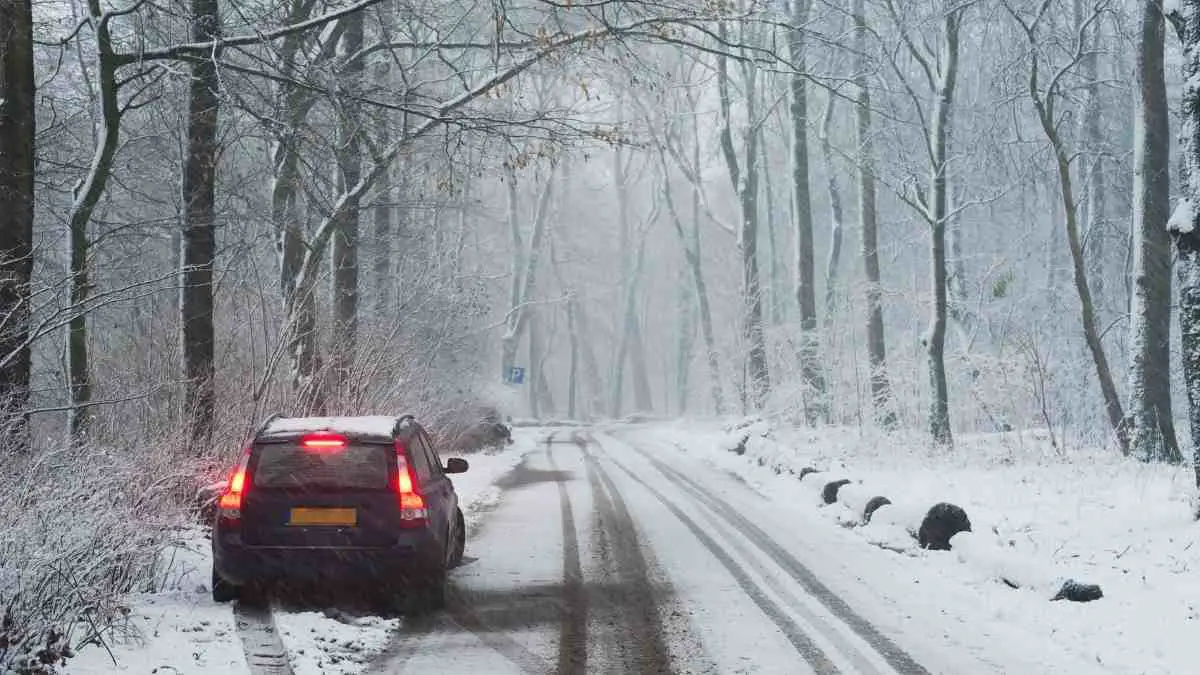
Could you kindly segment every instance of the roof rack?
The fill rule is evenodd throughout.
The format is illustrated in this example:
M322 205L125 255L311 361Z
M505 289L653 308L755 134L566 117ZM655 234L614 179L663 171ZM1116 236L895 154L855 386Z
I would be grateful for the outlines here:
M270 415L257 425L252 432L252 438L256 438L274 421L282 417L283 416L277 412Z
M401 427L407 422L415 422L415 415L407 412L396 417L396 421L393 429L393 433L398 433Z

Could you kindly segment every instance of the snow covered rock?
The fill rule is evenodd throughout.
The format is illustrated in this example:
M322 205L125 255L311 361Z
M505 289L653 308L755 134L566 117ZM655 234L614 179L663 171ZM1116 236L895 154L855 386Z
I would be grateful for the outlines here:
M822 490L822 497L825 504L830 505L838 502L838 493L841 488L851 482L849 479L842 478L842 479L832 481L825 484Z
M863 520L864 524L869 524L873 515L880 507L888 505L892 503L891 500L883 496L875 496L868 501L863 511Z
M931 507L922 521L917 534L918 542L921 548L935 550L951 550L950 539L961 532L971 532L971 523L966 513L961 507L945 502L941 502Z

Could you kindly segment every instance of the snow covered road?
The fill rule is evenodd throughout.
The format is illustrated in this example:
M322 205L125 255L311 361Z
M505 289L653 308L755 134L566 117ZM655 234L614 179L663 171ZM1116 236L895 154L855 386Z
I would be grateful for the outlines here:
M441 617L402 626L370 672L507 672L916 673L931 672L852 609L756 521L754 511L727 501L728 486L708 488L710 469L681 462L669 449L637 448L610 436L560 431L503 481L504 499L469 545L470 562L454 574L451 608ZM762 501L744 486L740 498Z
M480 467L455 480L466 508L469 534L464 565L452 572L447 610L428 617L396 619L343 611L274 604L271 608L214 606L195 592L163 596L135 615L154 618L154 637L142 651L121 647L116 670L94 650L67 673L150 672L149 665L180 673L220 672L283 675L319 673L816 673L1077 674L1114 672L1001 610L988 607L988 596L925 559L886 552L833 524L799 493L780 490L769 495L689 448L684 436L653 426L619 425L601 428L520 429L516 445L496 455L478 457ZM207 561L197 561L197 577L207 573Z

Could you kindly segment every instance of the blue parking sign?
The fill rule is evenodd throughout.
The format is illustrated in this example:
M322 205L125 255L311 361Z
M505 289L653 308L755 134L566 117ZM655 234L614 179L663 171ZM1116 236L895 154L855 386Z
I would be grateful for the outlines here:
M512 366L506 374L506 379L509 384L519 385L523 384L525 369L522 367Z

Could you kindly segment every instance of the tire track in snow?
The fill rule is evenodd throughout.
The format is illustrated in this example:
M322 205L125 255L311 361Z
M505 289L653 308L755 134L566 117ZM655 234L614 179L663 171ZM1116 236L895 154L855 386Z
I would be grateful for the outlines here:
M790 576L873 648L898 672L904 675L930 675L929 671L863 617L855 612L845 601L821 582L814 573L784 549L756 524L741 514L729 503L701 486L688 477L632 444L626 444L646 459L669 481L703 503L711 503L718 507L714 511L769 557Z
M452 592L447 596L447 614L452 621L465 630L470 632L484 644L495 652L526 673L544 673L548 675L555 672L555 667L546 660L530 651L518 642L503 635L472 609L469 602L460 593Z
M632 479L644 488L675 516L724 567L743 591L776 626L804 659L818 675L837 675L840 671L824 652L787 613L759 587L749 575L709 533L660 492L629 469L606 453L609 460Z
M584 588L582 566L573 509L565 482L559 480L557 484L559 494L562 524L563 598L565 605L560 631L558 670L559 675L572 675L585 673L587 663L587 600ZM552 471L559 472L559 468L553 454L552 447L554 433L547 438L545 453Z
M505 636L471 607L470 592L457 589L452 582L447 591L447 603L444 612L434 615L404 617L400 626L380 653L373 658L365 672L379 674L402 672L408 661L421 651L421 643L425 637L438 630L462 630L472 634L490 649L526 673L544 673L548 675L555 672L554 666L516 641ZM501 488L503 492L521 485L520 480ZM552 432L546 437L547 451L556 434ZM482 519L473 525L476 531L484 526Z
M598 534L607 533L611 541L612 553L620 581L617 598L607 598L625 621L624 635L620 635L615 647L622 662L620 672L657 673L672 672L670 655L663 636L663 628L658 609L657 593L651 581L649 565L642 550L634 523L626 504L609 476L588 449L589 439L577 433L574 438L584 457L586 470L592 490L596 512L599 521ZM632 654L627 648L633 646Z
M364 670L365 673L397 673L402 672L409 659L418 652L418 648L423 637L433 632L437 619L433 617L412 617L405 620L388 641L383 650L372 657Z
M236 628L251 675L293 675L293 671L284 645L280 637L269 603L249 603L239 600L234 603L233 610Z

